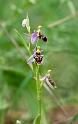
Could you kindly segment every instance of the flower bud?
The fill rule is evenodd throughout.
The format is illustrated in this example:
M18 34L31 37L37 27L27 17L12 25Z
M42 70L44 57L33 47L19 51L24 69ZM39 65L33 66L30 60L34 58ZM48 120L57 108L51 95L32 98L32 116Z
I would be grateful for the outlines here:
M22 22L22 26L25 27L26 25L26 21L28 20L24 19Z

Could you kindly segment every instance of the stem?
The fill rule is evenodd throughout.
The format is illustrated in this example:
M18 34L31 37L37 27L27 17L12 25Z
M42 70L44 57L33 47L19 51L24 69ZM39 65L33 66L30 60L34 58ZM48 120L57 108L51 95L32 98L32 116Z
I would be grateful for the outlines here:
M38 114L42 115L41 114L41 100L42 99L38 100Z
M38 106L38 115L41 115L41 87L39 75L39 65L33 64L33 67L34 75L36 78L36 82L37 90L37 94ZM40 119L41 121L41 118Z
M40 100L41 98L41 88L39 76L39 64L37 67L37 99Z
M42 115L41 114L41 88L39 76L39 64L37 67L37 93L38 105L38 114Z

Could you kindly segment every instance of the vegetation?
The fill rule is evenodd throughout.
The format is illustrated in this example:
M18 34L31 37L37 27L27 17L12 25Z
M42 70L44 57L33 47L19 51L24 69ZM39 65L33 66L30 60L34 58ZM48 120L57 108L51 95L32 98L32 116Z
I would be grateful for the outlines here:
M76 0L54 0L50 1L44 0L41 1L37 0L20 0L6 1L0 0L0 16L1 14L0 23L0 124L10 124L21 123L16 120L20 120L22 124L32 124L32 123L34 119L37 114L37 105L36 90L35 79L33 82L33 74L29 66L26 61L29 57L29 55L25 47L18 36L15 32L14 29L18 30L28 45L28 39L24 36L23 32L27 33L26 29L22 27L22 20L24 19L27 12L29 13L30 22L31 26L32 33L34 29L37 29L38 25L42 25L41 33L46 35L50 44L46 45L45 43L41 43L43 50L44 55L45 53L44 62L45 67L43 70L43 66L40 66L40 72L42 76L50 69L52 70L51 75L51 76L55 81L57 85L57 89L51 90L53 89L47 89L43 86L42 93L42 115L41 124L52 124L56 122L57 120L59 124L66 123L73 123L73 121L77 122L78 116L77 111L78 113L78 105L77 107L78 101L78 40L77 42L78 36L78 23L77 25L78 19L78 10L77 12L78 6L78 1ZM67 20L66 21L65 17L69 16ZM64 18L65 22L60 20ZM49 24L53 24L52 26ZM60 108L63 107L62 109ZM64 111L62 110L65 109Z

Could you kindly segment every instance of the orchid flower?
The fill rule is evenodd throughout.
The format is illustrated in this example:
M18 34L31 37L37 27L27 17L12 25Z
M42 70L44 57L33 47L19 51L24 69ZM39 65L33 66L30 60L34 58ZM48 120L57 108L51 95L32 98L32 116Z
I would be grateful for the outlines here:
M33 51L33 53L27 61L28 65L29 64L33 62L36 62L38 64L43 64L43 59L42 61L43 55L41 55L41 52L44 50L40 50L40 46L36 47Z
M30 39L31 44L34 44L37 38L39 38L40 28L43 26L38 26L38 29L36 31L35 29L33 33L29 35L29 34L24 33L24 35L29 37ZM22 22L22 26L25 27L26 25L26 21L28 20L24 19Z
M55 81L51 79L50 78L50 74L51 70L48 70L47 74L39 80L42 82L45 80L48 86L52 88L53 89L57 87Z

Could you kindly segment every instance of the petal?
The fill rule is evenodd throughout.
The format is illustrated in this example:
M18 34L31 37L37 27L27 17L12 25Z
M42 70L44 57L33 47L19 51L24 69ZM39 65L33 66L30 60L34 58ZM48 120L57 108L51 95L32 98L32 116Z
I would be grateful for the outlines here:
M27 63L29 64L36 61L35 60L33 57L33 59L28 61Z
M34 30L34 33L31 34L31 42L33 45L36 40L37 38L37 32L38 31Z
M28 34L24 33L25 36L30 36Z
M24 19L22 22L22 26L25 27L26 25L26 21L28 20Z
M33 59L34 54L32 55L31 55L27 61L28 65L29 64L35 61L34 57Z
M35 30L33 31L35 32L30 35L32 37L30 39L32 44L34 44L35 40L36 42L37 36L37 31ZM29 36L29 34L24 33L25 36Z
M36 54L36 46L33 50L34 54Z
M45 76L41 78L40 81L44 81L46 78L46 76Z
M42 52L43 52L43 50L39 50Z
M33 59L34 54L32 55L31 55L27 61L29 61Z
M33 50L34 53L36 54L37 49L36 46ZM44 51L42 50L40 50L40 53Z
M50 86L53 90L54 88L49 81L47 77L46 79L46 83L49 85L47 86Z
M30 39L29 34L24 33L25 36L27 36L29 41L30 41Z
M43 59L41 62L42 65L44 65Z

